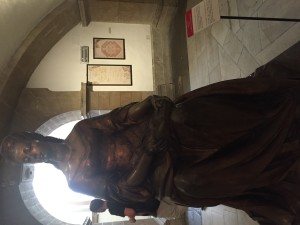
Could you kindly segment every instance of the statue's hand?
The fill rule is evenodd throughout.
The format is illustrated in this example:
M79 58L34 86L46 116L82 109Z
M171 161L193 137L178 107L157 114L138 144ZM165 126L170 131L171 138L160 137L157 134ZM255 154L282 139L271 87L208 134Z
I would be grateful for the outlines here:
M137 123L142 122L150 115L151 115L155 112L164 112L169 110L173 108L174 104L171 99L167 97L157 96L158 95L154 95L148 97L144 100L138 103L131 105L126 113L126 115L129 121Z
M169 98L165 96L160 96L154 95L152 96L151 97L151 102L155 110L158 111L166 110L168 108L172 108L174 105L173 101Z

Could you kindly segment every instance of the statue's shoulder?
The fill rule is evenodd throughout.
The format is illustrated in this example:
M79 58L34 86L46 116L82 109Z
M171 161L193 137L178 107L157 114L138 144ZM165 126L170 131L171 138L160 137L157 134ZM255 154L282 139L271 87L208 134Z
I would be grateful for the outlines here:
M66 174L67 178L68 181L72 179L78 172L80 172L83 167L83 165L82 167L83 161L87 160L90 154L91 150L91 144L88 137L85 132L78 128L74 127L72 131L70 133L65 140L65 144L70 148L71 152L71 154L64 172Z

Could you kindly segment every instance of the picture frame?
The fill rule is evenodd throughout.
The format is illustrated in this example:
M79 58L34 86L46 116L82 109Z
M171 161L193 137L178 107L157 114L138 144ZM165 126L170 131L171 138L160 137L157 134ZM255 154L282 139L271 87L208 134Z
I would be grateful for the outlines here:
M87 82L89 85L102 86L132 86L132 65L122 65L100 64L87 64Z
M93 38L93 58L96 59L125 59L125 39L117 38Z

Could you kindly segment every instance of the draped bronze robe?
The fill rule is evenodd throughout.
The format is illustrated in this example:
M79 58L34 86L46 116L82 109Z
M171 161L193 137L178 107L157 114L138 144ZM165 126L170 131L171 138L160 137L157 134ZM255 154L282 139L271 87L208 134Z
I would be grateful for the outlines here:
M174 164L174 181L170 197L179 204L197 207L222 204L245 210L249 215L263 224L300 224L295 222L300 213L300 150L299 146L300 132L299 114L300 98L300 82L295 80L255 78L246 78L222 82L198 89L179 98L176 103L176 108L172 114L173 128L179 142L180 147L176 153L177 160Z
M300 81L280 78L247 78L226 81L207 86L188 93L176 100L169 117L169 132L173 139L169 149L164 152L158 152L153 155L153 163L142 186L136 187L117 181L107 185L107 197L122 202L148 202L147 198L140 198L137 193L146 188L159 199L166 197L178 204L194 207L211 206L222 204L244 210L254 219L263 225L271 224L280 225L299 225L300 204L300 150L299 146L300 124L299 112L300 100ZM115 167L121 174L124 169L129 173L139 162L143 147L143 140L149 134L148 125L154 115L153 113L145 114L143 123L137 123L127 118L128 111L135 104L131 104L113 111L109 114L88 120L92 125L97 121L97 126L93 125L97 132L118 138L126 138L132 156L127 156L129 164ZM93 147L95 152L108 147L98 145ZM105 175L108 171L98 171L98 176ZM97 189L96 183L93 190Z

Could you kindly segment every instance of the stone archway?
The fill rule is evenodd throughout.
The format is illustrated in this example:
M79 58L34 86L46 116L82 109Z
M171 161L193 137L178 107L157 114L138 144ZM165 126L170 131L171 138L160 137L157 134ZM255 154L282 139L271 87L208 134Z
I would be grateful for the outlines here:
M71 29L80 22L80 15L77 1L71 0L65 1L46 16L41 21L28 35L24 40L6 66L2 71L0 69L0 77L2 78L0 88L0 108L6 110L2 112L0 120L1 125L0 130L0 138L5 136L10 127L10 124L13 118L15 108L18 104L18 100L29 79L33 72L40 62L52 47Z

